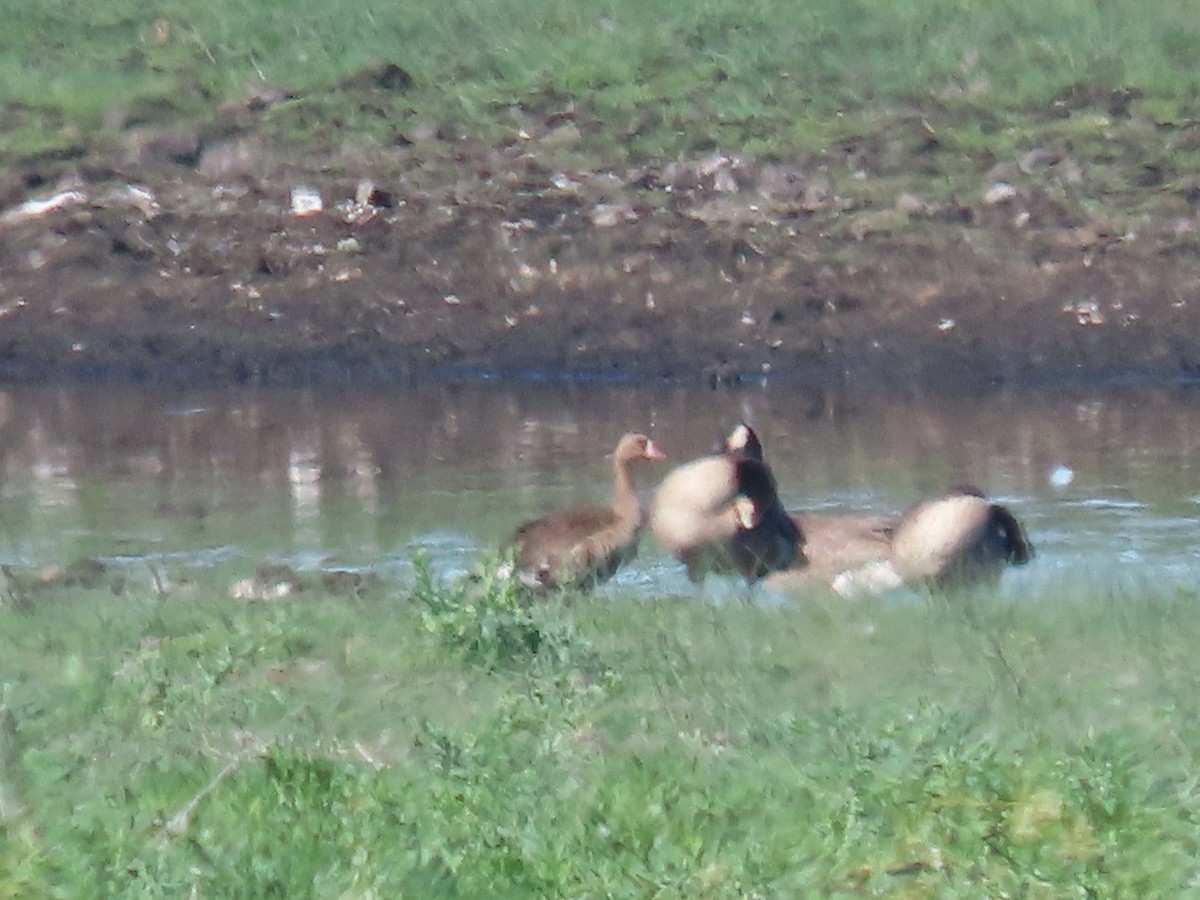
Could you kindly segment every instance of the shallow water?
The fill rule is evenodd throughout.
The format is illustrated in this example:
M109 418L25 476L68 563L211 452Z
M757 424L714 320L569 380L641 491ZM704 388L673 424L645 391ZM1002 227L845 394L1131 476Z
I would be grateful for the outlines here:
M1200 488L1193 462L1200 444L1200 390L1138 389L897 400L804 391L782 383L715 392L696 388L481 382L345 391L166 392L134 387L21 387L0 394L0 561L27 567L91 556L130 570L244 563L248 575L260 561L281 561L299 569L356 568L403 580L416 550L425 548L439 572L462 572L521 521L552 507L605 500L611 477L607 455L623 430L648 430L676 463L705 452L742 416L762 435L787 507L892 512L955 483L972 482L1010 506L1025 523L1039 552L1031 567L1006 574L1005 591L1200 584ZM651 595L689 591L681 571L647 539L640 560L602 590L631 590ZM667 468L654 463L639 475L647 492Z

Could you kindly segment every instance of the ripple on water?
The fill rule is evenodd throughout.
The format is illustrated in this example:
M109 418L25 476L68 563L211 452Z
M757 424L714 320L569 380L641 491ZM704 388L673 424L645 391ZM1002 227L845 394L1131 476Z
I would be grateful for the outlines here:
M130 570L146 566L205 568L277 562L303 571L336 568L410 581L414 552L426 552L439 576L457 577L495 549L518 523L555 506L603 502L611 490L610 450L616 436L634 426L653 432L676 464L707 452L735 419L749 417L763 438L786 505L795 509L892 513L956 483L973 482L1007 504L1026 525L1039 554L1030 566L1004 576L1008 593L1058 591L1068 584L1200 584L1200 499L1191 463L1200 414L1194 391L1132 390L902 400L854 397L771 384L721 392L675 386L496 382L345 391L168 391L95 386L9 389L0 434L0 561L27 567L90 556ZM692 596L683 568L647 540L638 559L601 589L601 595ZM731 579L710 579L709 593L737 596L741 586ZM1046 476L1070 459L1071 482ZM638 480L645 494L665 467Z

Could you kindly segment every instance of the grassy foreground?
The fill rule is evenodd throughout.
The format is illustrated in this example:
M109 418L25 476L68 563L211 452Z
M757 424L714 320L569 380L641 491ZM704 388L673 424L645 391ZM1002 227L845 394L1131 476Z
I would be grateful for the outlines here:
M584 150L610 157L659 158L711 150L790 155L826 147L878 120L881 110L920 108L945 138L952 134L964 145L1017 143L1031 129L1080 107L1096 107L1068 129L1088 133L1109 113L1108 91L1125 88L1140 94L1137 109L1154 120L1185 121L1200 116L1200 19L1191 0L1083 2L1076 0L899 0L807 0L731 0L649 5L632 0L598 4L576 0L464 0L435 4L405 0L344 5L298 0L139 3L125 0L84 3L1 3L5 24L0 37L0 159L53 150L69 151L83 133L114 127L208 119L222 101L245 98L245 84L269 82L295 91L293 100L270 109L263 127L282 136L336 135L338 141L388 140L418 123L489 140L516 135L522 124L509 113L514 105L533 112L573 110ZM397 67L380 80L351 77L385 63Z
M787 608L712 608L687 599L551 602L527 608L506 587L442 585L426 573L413 589L377 586L344 596L313 587L281 602L247 603L225 597L237 573L209 572L200 580L98 590L63 586L33 596L12 590L0 619L0 897L373 897L1180 896L1200 887L1199 662L1193 646L1200 619L1196 595L848 604L819 600Z

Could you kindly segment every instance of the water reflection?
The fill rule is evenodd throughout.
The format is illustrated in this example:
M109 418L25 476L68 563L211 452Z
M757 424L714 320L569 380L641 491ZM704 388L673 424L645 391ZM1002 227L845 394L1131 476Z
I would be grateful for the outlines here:
M1194 540L1200 497L1192 462L1200 436L1200 394L1182 389L899 399L808 392L780 384L725 391L656 387L476 383L430 385L412 389L168 393L129 387L14 388L0 394L0 560L30 565L82 556L129 560L167 555L204 564L217 556L285 560L301 567L333 563L403 572L415 547L426 547L443 569L464 569L481 549L492 547L519 521L554 506L603 500L609 491L610 465L604 457L625 429L648 429L677 462L705 452L740 416L752 421L764 439L788 506L892 511L955 482L974 482L1013 508L1025 522L1041 553L1032 568L1006 576L1019 585L1044 579L1133 578L1194 582L1200 570ZM686 591L682 575L649 544L638 565L618 578L618 588Z

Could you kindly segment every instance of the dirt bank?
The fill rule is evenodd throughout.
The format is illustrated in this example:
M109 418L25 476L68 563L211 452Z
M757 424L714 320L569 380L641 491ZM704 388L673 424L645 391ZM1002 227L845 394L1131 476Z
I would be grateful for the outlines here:
M1069 197L1087 163L1050 156L980 173L979 193L940 203L906 191L875 200L849 199L839 186L863 174L828 158L788 166L717 156L630 171L569 170L547 165L533 142L490 148L440 140L293 162L246 139L181 151L161 134L135 147L73 160L33 160L6 173L0 185L0 378L19 381L70 378L185 382L291 383L392 380L489 372L717 380L765 373L817 382L970 387L1103 378L1193 379L1200 376L1200 242L1195 229L1200 192L1164 191L1134 219L1118 222L1086 216Z

